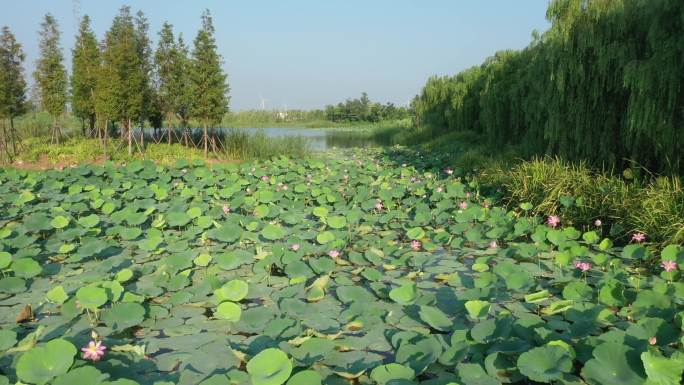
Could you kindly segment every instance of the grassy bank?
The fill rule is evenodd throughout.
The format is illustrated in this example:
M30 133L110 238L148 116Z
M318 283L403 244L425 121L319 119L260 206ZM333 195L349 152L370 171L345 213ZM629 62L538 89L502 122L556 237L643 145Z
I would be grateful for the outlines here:
M648 241L657 246L684 242L684 192L680 177L657 175L637 166L618 174L610 169L597 169L580 162L569 162L561 158L543 157L522 159L516 146L506 146L494 149L485 145L486 141L475 133L461 132L432 137L427 133L409 132L401 133L403 145L409 140L422 143L416 147L424 152L441 154L444 158L444 167L452 167L457 174L472 176L482 189L497 196L509 209L530 203L534 214L545 216L558 215L565 224L588 230L594 230L625 243L630 242L632 234L645 233Z
M52 144L49 137L42 136L29 138L22 141L19 147L19 153L15 158L13 164L21 166L29 164L34 164L41 168L86 163L102 160L104 156L101 140L78 137L66 138L60 145ZM209 153L209 158L216 161L229 160L239 160L266 159L280 155L303 157L308 153L307 143L304 138L296 137L269 138L260 133L250 135L246 133L234 131L227 131L216 137L217 146ZM111 138L108 143L108 158L114 161L121 162L145 158L164 164L174 163L178 159L204 159L204 154L200 146L196 147L192 145L186 146L180 143L167 144L163 140L160 144L147 139L143 153L136 150L132 156L128 154L127 143L117 138ZM202 141L194 134L191 139L195 144Z

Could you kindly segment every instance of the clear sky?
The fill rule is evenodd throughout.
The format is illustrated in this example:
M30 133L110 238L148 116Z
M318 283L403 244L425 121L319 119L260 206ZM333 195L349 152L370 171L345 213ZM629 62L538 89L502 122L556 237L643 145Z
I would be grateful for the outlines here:
M0 25L9 25L27 52L26 71L30 74L37 56L39 23L46 12L52 13L60 23L65 56L70 68L71 52L80 15L89 14L99 39L103 36L121 5L130 5L135 13L141 9L148 17L155 46L160 25L167 19L191 43L199 26L202 9L208 8L213 14L219 47L231 88L231 110L259 108L263 96L267 108L319 108L367 92L372 100L406 105L408 99L418 93L429 76L451 74L480 63L497 50L522 48L530 42L532 30L544 31L550 26L544 17L549 0L229 0L106 0L0 0Z

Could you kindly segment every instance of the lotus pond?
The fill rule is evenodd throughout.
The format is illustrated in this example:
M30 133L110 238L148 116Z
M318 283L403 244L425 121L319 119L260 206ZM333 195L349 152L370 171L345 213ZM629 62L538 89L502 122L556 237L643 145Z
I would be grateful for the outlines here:
M475 183L444 168L442 159L408 151L350 150L327 157L301 160L282 158L266 162L211 166L181 161L171 168L140 161L123 166L84 166L38 173L0 169L0 383L75 385L190 384L314 385L318 384L469 385L550 383L603 385L680 384L684 368L682 329L684 286L680 279L684 252L674 244L655 254L639 241L620 248L604 236L601 226L586 230L528 215L528 204L508 212L481 194Z

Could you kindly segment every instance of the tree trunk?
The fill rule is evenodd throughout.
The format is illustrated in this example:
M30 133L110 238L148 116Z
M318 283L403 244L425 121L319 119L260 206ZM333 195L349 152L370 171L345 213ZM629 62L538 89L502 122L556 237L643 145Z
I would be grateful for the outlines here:
M16 147L16 135L14 126L13 121L13 116L10 116L10 133L12 145L12 155L16 157L17 152Z
M2 137L0 141L0 149L2 149L2 153L6 159L7 163L11 163L12 158L8 148L7 137L6 126L4 118L2 121Z
M206 160L208 157L208 135L207 118L205 118L204 121L204 136L203 134L204 140L204 156Z
M60 143L60 132L58 123L58 119L59 118L55 117L53 119L53 133L55 140L56 144L59 145Z
M92 113L89 119L89 137L93 137L95 133L96 127L96 116L93 114Z
M105 121L103 136L103 146L104 160L107 161L108 159L107 139L108 133L108 124L109 120L107 118Z
M143 157L144 160L145 145L144 132L144 124L141 124L141 141L140 150Z
M167 134L168 144L171 145L172 141L172 132L171 134L172 126L172 114L168 113L170 114L167 114Z
M131 121L129 118L127 121L127 125L128 145L128 155L131 156L132 156L132 132Z

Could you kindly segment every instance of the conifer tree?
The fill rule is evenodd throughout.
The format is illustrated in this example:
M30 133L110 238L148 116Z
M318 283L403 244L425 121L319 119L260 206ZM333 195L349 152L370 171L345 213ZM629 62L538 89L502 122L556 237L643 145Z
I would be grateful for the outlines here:
M6 156L9 162L16 153L16 143L17 137L14 125L14 118L25 112L26 106L26 83L22 64L25 59L25 55L20 44L19 44L8 26L4 26L0 35L0 118L9 119L10 123L9 134L3 124L2 141L0 144L3 148L3 152ZM10 152L10 142L12 147Z
M172 25L165 21L159 35L159 40L157 49L155 53L155 68L157 77L160 106L167 121L167 138L168 144L171 144L172 123L173 117L177 114L183 103L183 95L187 93L187 75L188 65L187 52L180 36L177 44L174 38Z
M127 138L129 155L133 154L133 122L143 121L149 105L150 97L148 65L144 63L146 53L144 45L144 22L139 14L136 26L129 7L125 6L120 9L119 13L114 19L112 25L106 35L102 54L103 60L103 66L102 73L110 78L101 81L100 91L104 95L110 95L110 100L105 104L114 106L111 119L121 122L121 136Z
M89 135L93 135L96 122L95 91L98 79L98 75L100 64L100 53L97 40L94 33L91 28L89 16L85 15L81 20L75 45L72 51L71 101L71 107L74 115L88 123ZM84 129L85 135L85 125L83 125Z
M218 53L214 35L215 31L209 10L205 10L202 16L202 27L199 31L194 41L194 48L192 53L193 63L190 77L192 90L193 100L191 108L191 115L201 121L203 125L203 142L205 158L208 156L208 126L219 122L228 111L228 90L227 77L221 67L221 58Z
M63 63L63 56L62 51L59 45L60 33L56 19L48 13L41 24L41 28L39 32L40 40L40 56L37 62L36 69L34 73L34 77L39 88L43 108L53 117L52 140L59 144L61 134L58 120L61 114L65 113L67 97L67 73Z

